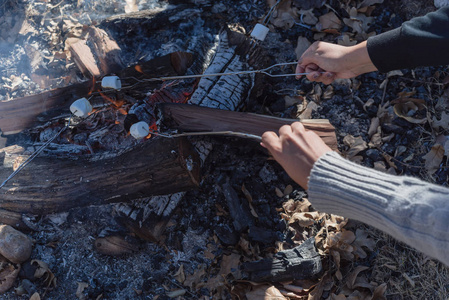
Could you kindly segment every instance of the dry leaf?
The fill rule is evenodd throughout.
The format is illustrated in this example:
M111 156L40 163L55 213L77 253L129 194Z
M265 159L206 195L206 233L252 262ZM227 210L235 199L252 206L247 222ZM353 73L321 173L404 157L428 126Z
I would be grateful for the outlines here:
M29 300L41 300L41 298L38 292L35 292L30 298Z
M338 41L337 41L339 45L346 46L352 46L356 44L357 44L357 40L351 40L351 39L348 33L344 33L341 37L339 37Z
M323 97L322 98L326 100L329 99L331 99L334 95L334 89L332 85L328 85L325 90L323 94Z
M281 1L277 6L272 15L271 22L274 26L284 29L289 29L294 25L296 21L298 21L297 17L297 13L296 10L292 8L292 5L291 0L284 0L286 1Z
M236 253L231 253L231 255L223 255L222 260L220 267L219 275L226 276L229 274L239 270L239 267L241 255Z
M354 247L355 245L355 249L353 252L355 255L362 259L366 257L367 255L363 249L361 247L365 247L371 251L373 251L377 243L373 240L375 239L368 238L368 233L365 231L361 229L357 229L356 232L356 238L352 244Z
M435 144L431 149L423 158L425 161L425 167L427 171L429 174L433 174L438 170L441 163L443 159L444 153L445 155L445 150L443 146L439 144Z
M302 55L310 46L311 44L309 40L305 37L299 36L297 42L297 46L295 50L296 56L298 60Z
M316 24L316 29L320 31L326 29L335 29L340 30L342 26L342 22L341 21L336 14L332 11L328 13L320 16L319 19L319 23Z
M343 294L335 295L333 292L330 297L331 300L345 300L347 299L345 295Z
M325 273L318 284L315 287L309 294L308 296L308 300L317 300L321 299L321 297L325 289L330 288L329 285L333 285L333 281L330 274L326 271Z
M385 163L386 162L381 161L378 161L374 162L374 169L378 171L384 172L388 171L387 170Z
M423 124L427 122L427 118L414 118L413 115L419 110L426 108L425 101L421 99L411 98L402 99L402 100L395 104L393 108L396 115L406 120L411 123L418 124ZM391 101L392 104L398 101Z
M89 285L87 283L83 282L77 282L78 286L76 292L76 297L81 300L85 299L88 297L82 293Z
M20 265L15 265L11 263L7 262L1 262L0 265L0 294L2 294L9 290L14 284L20 270Z
M31 260L31 265L33 265L37 267L37 268L34 275L35 278L42 278L47 285L48 288L52 283L55 288L56 286L56 278L49 268L47 264L45 262L35 259L36 260Z
M365 150L368 148L367 143L363 140L361 136L355 137L351 135L346 135L343 140L344 144L348 146L349 148L346 152L345 154L346 158L350 159L354 157L360 152Z
M341 216L331 214L330 217L330 219L326 219L325 222L325 227L329 230L328 226L329 227L332 227L336 229L337 231L341 231L343 227L347 224L348 219L345 218Z
M258 300L262 299L267 300L280 300L284 299L287 300L278 289L273 286L257 286L251 291L247 293L246 294L247 300Z
M248 190L246 188L244 184L242 184L242 188L241 189L245 196L248 201L249 207L250 207L250 211L253 216L257 218L259 217L252 204L252 196Z
M290 199L286 202L283 204L283 208L286 213L291 214L297 212L308 212L311 205L311 204L307 199L303 198L302 200L296 200Z
M301 17L301 21L309 25L315 25L318 21L318 19L312 9L304 10L306 9L300 9L298 13Z
M439 120L434 116L432 120L432 127L437 130L441 129L440 128L440 127L445 130L449 129L449 113L443 112L441 116L440 120Z
M387 283L384 283L375 288L375 289L372 296L371 300L384 300L386 299L384 295L386 291L387 287Z
M166 293L166 295L170 298L176 298L184 295L187 291L184 289L179 289L177 290L171 291Z
M184 266L185 265L181 264L178 270L173 276L176 280L182 284L183 284L186 278L185 275L184 270Z
M359 273L365 270L369 269L370 268L366 266L362 266L360 265L356 267L355 270L348 275L347 284L348 288L353 289L356 281L357 275L358 277Z
M303 227L305 227L310 226L314 224L314 220L310 214L311 213L294 213L288 222L289 224L296 223Z
M277 187L276 186L275 191L276 195L281 198L284 196L283 192Z
M191 289L196 289L197 285L201 282L202 282L202 278L206 273L206 267L203 263L202 265L199 265L192 275L187 275L185 280L184 282L184 286L186 286L190 288Z
M377 117L375 117L371 119L370 127L368 131L368 135L371 139L375 133L379 133L379 131L380 119Z
M355 7L352 7L349 12L350 18L345 18L343 19L344 23L353 29L353 31L363 36L364 34L366 37L366 32L369 28L373 22L374 18L372 17L367 17L366 15L359 13Z
M292 193L293 192L293 188L292 185L287 185L286 188L285 187L283 194L284 192L284 196L286 196Z

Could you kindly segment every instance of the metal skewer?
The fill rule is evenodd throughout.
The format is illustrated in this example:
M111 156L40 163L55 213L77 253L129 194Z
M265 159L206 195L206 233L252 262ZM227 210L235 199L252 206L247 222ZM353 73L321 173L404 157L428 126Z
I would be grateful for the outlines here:
M296 65L298 62L289 62L287 63L280 63L272 65L266 68L257 70L241 71L234 72L216 73L209 73L193 75L173 76L143 79L139 79L132 77L132 78L140 82L148 82L159 81L174 80L194 78L211 77L222 76L237 75L241 75L257 73L264 74L270 77L277 77L296 76L300 76L310 74L308 73L299 73L277 74L272 74L268 72L270 70L276 67L292 65Z
M231 131L219 131L211 132L207 131L203 132L197 132L175 133L163 133L158 131L152 130L150 130L150 133L155 135L157 136L161 136L167 138L175 138L185 136L193 136L214 135L218 135L233 136L253 139L260 142L262 141L262 137L257 135L239 132Z
M2 189L6 184L6 183L19 173L22 170L35 158L49 145L64 131L70 126L71 120L73 116L72 114L69 119L67 125L66 125L61 129L51 138L46 142L37 150L20 165L15 171L11 173L7 179L0 185L0 189Z

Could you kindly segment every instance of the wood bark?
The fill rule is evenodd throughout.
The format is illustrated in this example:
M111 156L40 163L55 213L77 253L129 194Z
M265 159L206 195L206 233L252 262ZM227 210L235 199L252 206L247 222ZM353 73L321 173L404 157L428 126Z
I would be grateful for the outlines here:
M168 103L166 104L159 104L159 108L162 116L162 123L170 129L189 132L189 131L204 132L230 131L239 132L260 136L266 131L273 131L277 132L282 125L289 125L298 120L292 119L287 119L249 113L229 111L185 104ZM301 120L307 130L311 130L318 134L328 146L337 151L337 143L335 129L327 120L321 119Z
M190 143L184 139L167 139L153 138L120 155L109 158L96 157L92 159L80 158L75 160L38 157L7 184L0 192L0 209L11 212L37 214L42 215L66 211L72 208L100 204L123 202L155 195L161 195L189 190L197 187L200 179L199 168L200 163L198 155ZM11 172L11 168L1 168L0 173L0 178L7 178Z

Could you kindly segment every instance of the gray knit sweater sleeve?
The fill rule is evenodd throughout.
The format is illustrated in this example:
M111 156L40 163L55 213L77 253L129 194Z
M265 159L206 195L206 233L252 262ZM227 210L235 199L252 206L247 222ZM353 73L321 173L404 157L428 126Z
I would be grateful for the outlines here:
M411 177L390 175L352 163L334 152L324 154L315 164L310 175L308 186L309 199L315 208L321 211L339 215L361 221L385 232L429 256L438 259L449 267L449 189L422 181Z

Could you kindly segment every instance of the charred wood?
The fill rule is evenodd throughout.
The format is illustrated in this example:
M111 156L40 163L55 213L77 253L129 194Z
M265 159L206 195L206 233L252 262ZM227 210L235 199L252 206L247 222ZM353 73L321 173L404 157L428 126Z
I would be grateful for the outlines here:
M154 195L161 195L189 190L197 187L200 179L199 170L199 157L189 142L183 139L174 140L170 139L160 140L156 138L139 145L133 149L119 155L106 158L100 156L89 159L82 157L76 160L49 158L51 157L38 157L0 191L0 209L20 213L26 213L42 215L65 211L77 207L110 203L125 202ZM11 172L11 168L1 168L0 173L0 178L7 178Z
M259 242L265 244L271 244L279 240L279 236L277 235L275 231L268 229L255 226L251 226L248 232L248 236L251 241Z
M182 199L185 193L183 192L168 195L156 196L140 201L133 201L132 205L125 203L120 203L115 206L115 209L117 213L117 221L124 225L131 232L142 239L153 242L159 241L164 232L165 228L178 205Z
M295 280L310 279L314 279L321 273L322 269L321 258L314 245L314 238L310 238L300 245L292 249L281 251L275 254L272 259L265 259L253 262L244 263L242 266L244 278L256 282L279 282Z
M233 225L236 231L240 233L247 230L252 224L253 226L254 221L252 216L248 205L241 201L237 193L233 188L229 182L227 182L221 185L221 189L223 193L227 203L231 219L233 220Z

